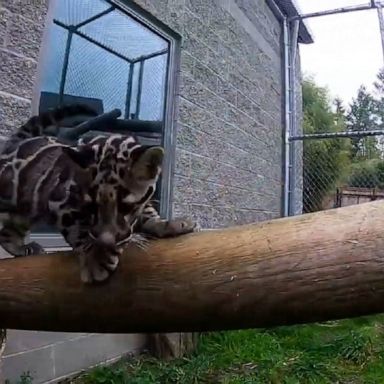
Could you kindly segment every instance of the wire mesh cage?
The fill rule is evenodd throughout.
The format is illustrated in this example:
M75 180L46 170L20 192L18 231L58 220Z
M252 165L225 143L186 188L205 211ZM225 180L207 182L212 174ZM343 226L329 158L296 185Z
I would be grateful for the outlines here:
M304 213L322 210L360 203L384 198L384 166L383 135L364 137L341 137L303 140L303 181L302 196Z
M118 108L122 110L124 118L157 121L163 121L166 85L165 81L168 68L169 42L118 8L111 2L100 0L62 0L54 2L53 21L49 27L49 40L42 64L42 91L57 93L61 103L65 95L94 98L102 100L104 111Z

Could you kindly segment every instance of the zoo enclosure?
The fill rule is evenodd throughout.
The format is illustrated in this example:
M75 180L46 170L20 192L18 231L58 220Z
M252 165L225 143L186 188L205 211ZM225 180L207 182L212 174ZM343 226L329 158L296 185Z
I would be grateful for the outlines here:
M333 208L375 200L384 198L384 131L379 129L371 129L364 127L358 130L345 130L338 132L316 132L312 134L304 134L299 121L299 113L297 105L298 95L298 86L294 79L297 69L297 51L299 24L301 20L317 17L376 9L378 14L382 47L384 56L384 25L383 8L384 4L380 1L371 0L368 4L357 5L299 15L286 19L284 32L285 46L285 76L286 80L285 89L286 94L285 119L286 126L285 143L285 160L284 169L285 173L284 194L284 215L287 216Z

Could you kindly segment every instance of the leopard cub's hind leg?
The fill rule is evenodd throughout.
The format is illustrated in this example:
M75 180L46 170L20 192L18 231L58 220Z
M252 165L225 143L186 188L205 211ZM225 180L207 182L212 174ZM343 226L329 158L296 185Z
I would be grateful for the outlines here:
M40 254L45 253L44 248L36 242L32 242L25 244L25 239L29 231L30 227L29 222L19 215L15 215L11 214L3 223L3 227L0 231L0 244L7 252L16 257Z

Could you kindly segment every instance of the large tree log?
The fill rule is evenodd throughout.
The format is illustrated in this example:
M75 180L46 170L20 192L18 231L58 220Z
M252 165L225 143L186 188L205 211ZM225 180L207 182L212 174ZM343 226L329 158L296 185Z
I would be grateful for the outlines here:
M359 205L261 223L214 231L208 231L171 239L153 242L147 252L131 249L126 251L119 269L107 284L99 286L84 286L79 280L79 268L75 258L69 254L58 254L2 260L0 264L0 327L10 328L61 331L135 333L200 331L270 326L328 320L384 312L384 202L378 201Z

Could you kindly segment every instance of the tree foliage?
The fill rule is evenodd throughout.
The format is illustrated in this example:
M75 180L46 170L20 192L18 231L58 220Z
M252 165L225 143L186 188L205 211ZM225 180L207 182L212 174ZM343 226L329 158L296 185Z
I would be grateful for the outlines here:
M374 130L378 129L380 120L379 113L379 108L378 101L367 91L366 87L362 85L358 90L357 97L353 99L350 105L350 109L346 116L347 128L349 132L361 132ZM366 159L377 158L379 157L379 153L377 137L373 136L360 138L351 138L352 144L351 154L353 159Z
M333 196L338 186L347 186L365 188L375 188L384 189L384 136L377 135L364 137L323 139L319 140L308 140L304 142L304 155L303 206L304 212L308 212L323 209L323 202L328 198ZM360 86L355 97L346 108L339 97L331 101L327 89L320 87L310 78L305 79L303 83L303 95L304 133L329 133L342 131L357 132L364 132L374 130L384 130L384 67L378 73L373 86L374 92L370 92L365 85Z
M384 163L383 158L384 150L383 136L372 136L360 139L353 139L352 161L348 186L364 188L384 188ZM348 129L352 131L384 130L384 68L381 68L376 77L376 81L373 84L374 94L368 92L365 86L359 88L357 96L352 102L350 106L350 110L347 116L347 123Z
M370 159L360 162L355 162L351 164L351 168L350 177L348 181L348 185L352 187L365 188L375 188L384 189L384 162L379 159Z
M334 188L336 183L349 163L350 153L350 147L347 141L342 139L323 139L321 140L305 140L303 147L304 154L303 173L303 211L306 212L316 211L322 209L323 200ZM304 133L320 133L344 131L346 126L342 104L340 100L337 101L336 112L332 111L330 99L327 89L319 86L311 79L306 78L303 83L303 125Z

